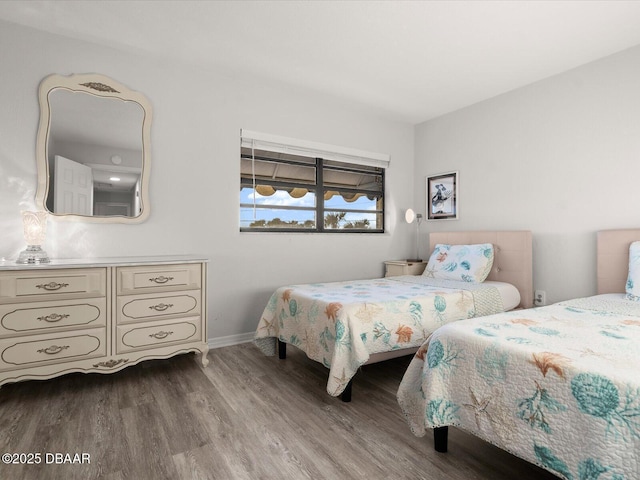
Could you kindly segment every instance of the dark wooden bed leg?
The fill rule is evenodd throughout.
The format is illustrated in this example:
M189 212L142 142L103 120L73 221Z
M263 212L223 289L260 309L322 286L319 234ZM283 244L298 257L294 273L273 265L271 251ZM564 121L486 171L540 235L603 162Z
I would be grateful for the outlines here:
M353 380L354 379L350 380L346 387L343 391L341 395L341 398L343 402L349 402L351 401L352 391L352 384Z
M447 453L448 435L448 427L446 426L444 427L438 427L434 428L434 447L437 452L443 453Z
M278 339L278 351L279 359L286 359L286 343Z

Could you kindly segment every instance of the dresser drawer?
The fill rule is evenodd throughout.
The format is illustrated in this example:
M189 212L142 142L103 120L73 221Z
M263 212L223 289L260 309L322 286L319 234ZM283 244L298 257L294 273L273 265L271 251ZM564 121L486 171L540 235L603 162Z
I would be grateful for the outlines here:
M94 269L31 271L20 272L0 273L0 303L6 303L17 300L30 300L38 298L42 299L59 297L64 295L69 297L106 296L106 269Z
M44 333L53 329L71 327L89 328L94 327L106 326L106 298L102 298L82 300L67 300L30 303L26 304L0 305L0 337L10 335L29 333Z
M121 267L117 269L118 280L117 283L118 295L126 294L141 293L157 291L168 291L180 289L185 290L201 289L201 264L180 264L178 265L146 266L140 267Z
M172 294L119 296L117 300L117 320L118 324L137 321L147 319L157 319L171 317L192 315L200 315L200 302L201 290L193 290L195 291L179 292Z
M56 334L36 335L19 339L8 339L0 340L0 369L10 369L70 361L74 361L106 355L106 332L105 328L98 328L63 334Z
M170 322L166 321L123 326L117 326L117 336L116 353L119 354L129 352L134 350L158 347L164 345L195 342L203 340L200 325L201 321L200 317L191 317L176 321Z

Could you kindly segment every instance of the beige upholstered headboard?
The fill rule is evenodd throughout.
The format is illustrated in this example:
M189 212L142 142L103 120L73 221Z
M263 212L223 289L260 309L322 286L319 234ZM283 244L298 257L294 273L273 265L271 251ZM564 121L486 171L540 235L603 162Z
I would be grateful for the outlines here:
M448 244L465 244L492 243L494 247L494 263L487 280L491 280L511 283L519 290L521 298L520 308L529 308L533 306L532 243L532 233L528 231L462 231L460 232L434 232L429 234L430 250L431 252L437 243Z
M629 262L629 246L634 241L640 240L640 229L621 229L619 230L606 230L597 232L597 291L599 294L608 293L624 293L627 279Z

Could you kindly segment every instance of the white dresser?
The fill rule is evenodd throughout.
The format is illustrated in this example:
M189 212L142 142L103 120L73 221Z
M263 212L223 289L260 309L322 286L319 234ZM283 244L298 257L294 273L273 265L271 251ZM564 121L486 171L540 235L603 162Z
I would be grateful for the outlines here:
M207 259L195 256L169 256L165 257L137 257L58 260L45 265L19 265L9 262L0 262L0 384L31 379L45 379L71 372L111 373L148 359L167 358L180 353L200 352L203 367L208 364L206 287L207 273Z

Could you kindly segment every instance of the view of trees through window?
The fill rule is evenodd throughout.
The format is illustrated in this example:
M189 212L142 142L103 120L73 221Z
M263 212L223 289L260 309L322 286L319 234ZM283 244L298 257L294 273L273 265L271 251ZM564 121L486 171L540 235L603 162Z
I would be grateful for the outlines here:
M361 220L349 221L345 219L347 212L339 212L335 213L329 213L324 216L324 224L325 228L336 229L342 228L347 229L369 229L371 224L370 220L366 218ZM277 217L271 220L257 220L250 223L248 227L255 228L315 228L315 222L310 219L301 224L298 220L285 221Z

